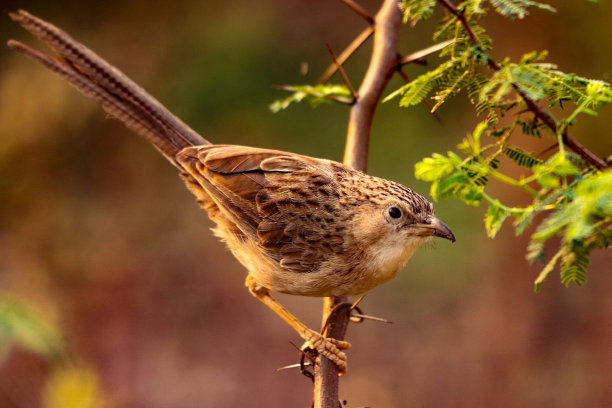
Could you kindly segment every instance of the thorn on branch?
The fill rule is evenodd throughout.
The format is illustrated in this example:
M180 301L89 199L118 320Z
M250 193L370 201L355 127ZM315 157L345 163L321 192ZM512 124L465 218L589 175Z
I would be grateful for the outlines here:
M326 45L338 72L341 76L344 83L348 89L351 95L352 103L356 102L357 97L356 93L349 80L341 65L338 61L334 52L329 44Z
M365 298L367 294L364 294L358 298L350 307L349 312L349 317L352 322L356 323L360 323L364 320L372 320L380 322L388 323L392 324L392 321L386 319L368 315L364 315L362 311L358 306L361 301Z
M282 367L277 368L277 371L281 371L289 369L298 368L300 369L301 374L308 378L314 383L314 368L316 364L315 358L316 356L316 350L311 349L307 347L303 349L298 347L295 343L291 342L289 343L298 350L300 354L300 359L299 363L287 365ZM306 361L307 358L310 361Z
M367 13L362 7L353 1L351 0L340 0L354 11L360 16L366 20L370 25L374 24L374 18Z
M360 312L358 313L351 313L350 318L351 322L356 323L361 323L365 320L371 320L384 323L393 324L393 322L387 319L382 318L374 316L366 315L365 315Z
M337 58L338 62L340 65L344 64L353 53L365 43L365 42L374 32L374 28L371 24L357 36L342 52ZM320 84L327 82L332 75L336 72L337 66L336 64L332 63L325 71L322 75L319 81Z
M425 57L441 50L445 48L455 42L455 39L450 39L415 52L403 57L400 57L399 62L400 65L404 65L410 63L415 63L425 65L426 63Z

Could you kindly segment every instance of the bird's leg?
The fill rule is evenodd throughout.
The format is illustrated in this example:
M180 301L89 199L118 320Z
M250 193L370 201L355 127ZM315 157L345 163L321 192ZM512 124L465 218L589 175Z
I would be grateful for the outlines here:
M307 327L276 300L270 293L269 289L257 283L250 273L246 280L246 285L251 293L276 313L295 330L306 342L305 346L309 347L317 351L321 355L332 361L339 367L339 371L341 375L346 373L347 368L347 358L345 353L340 350L350 348L350 343L332 338L326 338L321 334Z

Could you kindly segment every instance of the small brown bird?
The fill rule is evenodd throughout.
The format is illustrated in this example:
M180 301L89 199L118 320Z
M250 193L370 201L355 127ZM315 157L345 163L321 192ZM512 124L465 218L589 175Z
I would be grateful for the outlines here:
M153 144L176 167L201 206L216 224L215 234L225 241L232 253L249 271L246 283L250 291L291 325L309 345L338 365L341 373L346 371L346 355L340 350L350 347L349 343L325 337L307 327L291 314L271 296L270 291L306 296L343 296L360 294L392 278L401 270L417 248L433 235L455 241L452 231L435 216L432 204L411 189L391 181L374 177L337 162L280 151L232 145L212 145L176 117L145 91L93 52L53 25L22 10L9 16L56 51L58 56L42 53L14 40L8 42L9 47L33 59L61 76L83 93L101 103L106 111Z

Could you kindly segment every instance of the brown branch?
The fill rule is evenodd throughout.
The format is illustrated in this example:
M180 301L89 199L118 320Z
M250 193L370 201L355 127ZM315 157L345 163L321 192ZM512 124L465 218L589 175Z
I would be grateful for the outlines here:
M358 93L355 103L351 106L344 159L344 163L362 171L366 171L370 133L374 114L385 87L398 66L397 42L401 20L401 13L396 0L385 0L374 19L373 25L374 37L374 44L370 63ZM339 403L338 392L338 371L337 366L325 358L319 358L319 368L315 374L314 408L337 408ZM336 306L346 301L344 297L325 298L324 304L323 321L327 323L324 335L343 340L349 320L349 313L337 313L328 318Z
M561 136L563 143L595 167L599 169L609 168L609 164L590 151L574 139L564 130ZM541 121L556 135L557 133L557 125L551 114L542 108L515 85L513 85L514 88L526 104L529 110ZM459 20L474 45L479 46L480 42L474 33L462 12L457 9L457 7L448 0L436 0ZM500 65L491 57L487 55L487 64L492 70L497 71L501 70Z
M371 61L359 91L357 100L351 108L348 126L347 141L345 152L344 163L362 171L366 171L370 132L374 114L385 87L398 65L397 44L399 29L401 22L401 13L396 0L385 0L375 18L375 25L374 42Z
M314 408L338 408L339 404L339 377L338 368L333 362L326 358L318 357L318 370L315 371L314 388L314 400L313 404ZM323 321L324 333L326 337L331 337L337 339L344 339L350 318L350 313L338 313L332 314L338 305L346 304L347 297L326 297L324 300Z

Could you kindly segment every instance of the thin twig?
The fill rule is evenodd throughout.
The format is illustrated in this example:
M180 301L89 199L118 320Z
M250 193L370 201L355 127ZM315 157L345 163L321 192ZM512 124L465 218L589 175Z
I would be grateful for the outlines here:
M410 63L421 63L425 57L443 49L449 45L455 42L455 39L450 39L418 51L412 53L406 56L400 58L399 63L400 65L404 65Z
M340 65L344 64L353 53L364 44L367 39L374 33L374 26L369 26L361 32L342 52L337 58ZM336 72L337 66L336 64L332 63L325 71L322 75L319 81L320 84L327 82L332 75Z
M352 101L353 103L356 99L356 95L355 91L342 67L338 61L336 56L334 52L329 44L326 44L326 45L334 63L335 64L340 75L344 83L348 89L351 95Z
M366 171L370 132L375 111L385 87L398 65L397 45L399 29L401 22L401 13L396 0L385 0L375 18L374 44L370 64L358 93L358 98L351 108L348 126L347 141L344 159L344 163L362 171Z
M340 0L348 6L360 16L363 18L371 25L374 23L374 18L367 13L362 7L353 1L351 0Z
M609 164L600 158L583 146L569 135L565 129L561 135L564 144L582 157L592 165L598 169L609 168ZM557 125L552 116L529 97L515 85L513 85L514 88L524 101L530 111L550 129L555 134L557 134ZM474 44L479 46L480 42L474 33L462 12L457 9L455 5L448 0L436 0L460 21L464 29ZM501 70L500 65L491 57L487 55L487 64L492 70L497 71Z

